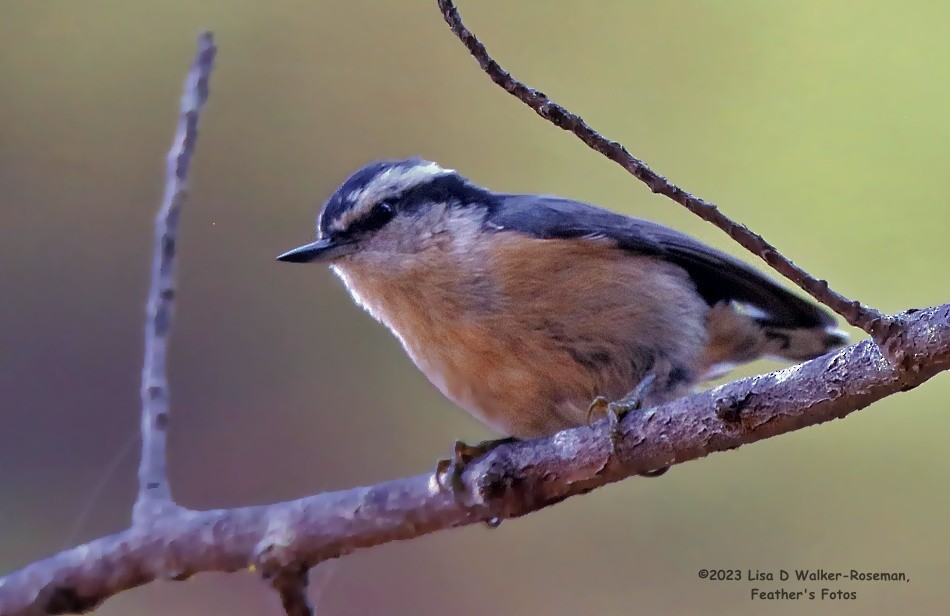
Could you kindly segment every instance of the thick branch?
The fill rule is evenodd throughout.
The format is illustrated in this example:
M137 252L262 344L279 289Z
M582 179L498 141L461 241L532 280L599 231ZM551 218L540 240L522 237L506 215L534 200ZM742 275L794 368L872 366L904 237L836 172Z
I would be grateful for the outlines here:
M898 366L887 361L870 340L798 366L741 380L626 417L621 425L622 435L613 448L607 422L569 430L544 439L503 446L475 461L463 472L461 492L455 497L439 489L433 475L422 475L367 487L322 494L275 505L202 512L184 511L161 517L153 527L139 527L80 546L31 565L0 580L0 615L82 612L120 591L158 579L182 579L202 571L236 571L253 565L269 578L282 571L304 568L353 550L487 520L520 516L603 485L668 464L676 464L844 416L888 395L915 387L950 367L950 308L949 304L902 315L908 325L898 336L907 364Z
M197 138L198 123L208 96L208 84L216 51L211 32L199 35L197 52L185 81L176 133L168 156L164 197L155 221L155 238L150 288L148 293L145 335L145 354L141 390L142 408L141 412L142 454L139 469L139 491L133 511L133 520L136 524L143 523L166 510L174 507L167 478L166 459L166 433L169 420L169 395L166 370L166 355L175 301L175 264L179 217L187 196L189 169Z
M532 109L540 116L558 127L571 132L591 148L618 164L644 183L655 193L661 194L682 205L702 219L715 225L743 247L761 258L778 272L818 301L832 309L850 324L864 330L881 343L894 332L889 318L878 311L846 297L830 288L827 281L813 277L782 254L761 236L723 214L717 206L680 188L653 170L643 161L630 154L622 144L608 139L592 128L580 117L550 99L542 92L528 86L515 78L490 56L486 48L464 24L452 0L437 0L446 22L476 60L484 72L498 85Z
M472 523L520 516L623 478L708 455L847 415L888 395L916 387L939 372L950 369L950 304L899 316L900 327L889 332L886 351L901 361L888 363L877 346L867 341L799 366L743 380L626 417L616 438L606 422L565 431L544 439L503 446L472 462L463 472L457 494L449 493L429 474L272 505L200 512L177 508L171 500L165 472L164 436L168 407L164 357L174 298L173 269L178 217L184 194L199 114L207 96L207 79L215 53L210 35L201 36L198 57L187 80L180 125L170 156L167 192L158 219L143 376L143 457L140 469L141 486L132 528L36 562L0 580L0 614L7 616L86 612L120 591L160 579L182 580L198 572L256 569L272 582L288 614L311 614L305 591L308 567L355 550ZM669 196L714 223L851 322L865 328L890 319L830 291L779 254L760 237L721 215L715 206L681 191L618 145L604 139L581 120L506 74L461 23L451 2L439 0L446 19L493 79L554 123L575 133L591 146L624 166L656 191Z

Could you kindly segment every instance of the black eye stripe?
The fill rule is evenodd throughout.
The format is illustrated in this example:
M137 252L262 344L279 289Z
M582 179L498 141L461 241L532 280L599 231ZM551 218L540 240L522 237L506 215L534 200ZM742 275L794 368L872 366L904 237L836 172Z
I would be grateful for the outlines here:
M388 222L393 217L394 213L393 206L385 201L376 205L364 216L352 222L345 232L348 234L361 234L378 230Z

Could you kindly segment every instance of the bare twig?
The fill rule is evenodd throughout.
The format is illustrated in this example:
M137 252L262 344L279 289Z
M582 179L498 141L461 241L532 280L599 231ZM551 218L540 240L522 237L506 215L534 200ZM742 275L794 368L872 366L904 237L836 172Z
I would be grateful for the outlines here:
M208 83L216 52L212 34L206 31L199 36L197 53L185 80L176 133L168 156L164 197L155 223L155 241L145 329L145 359L142 374L141 397L142 401L141 428L143 445L139 471L139 491L133 510L133 521L138 524L174 507L167 478L166 457L166 433L169 420L169 394L166 370L166 355L175 301L175 285L174 274L179 217L187 196L189 168L196 142L199 119L208 96Z
M908 324L898 338L908 357L919 358L910 370L887 363L876 344L869 340L801 365L731 383L639 413L629 414L621 424L621 436L613 441L607 421L566 431L547 438L502 446L471 463L462 475L460 492L455 496L440 489L433 476L428 474L266 506L176 514L159 518L160 523L105 537L32 564L0 580L0 613L4 616L78 612L92 608L118 592L159 579L183 579L201 571L235 571L254 566L264 573L279 571L294 563L303 568L362 548L492 519L517 517L621 479L670 464L677 464L847 415L893 393L905 391L950 368L950 308L950 304L902 315Z
M540 116L558 127L574 134L591 148L617 163L648 186L652 192L666 196L722 230L743 247L760 257L773 268L814 298L841 316L850 324L866 331L878 342L883 342L896 331L891 318L870 307L848 298L830 288L827 281L813 277L782 254L761 236L723 214L716 205L685 191L654 171L643 161L630 154L622 144L608 139L592 128L580 117L553 101L542 92L528 86L515 78L490 56L486 48L464 24L452 0L437 0L445 21L477 61L484 72L498 85L532 109Z
M176 507L171 500L165 469L164 441L168 410L165 353L174 297L173 264L179 211L185 194L188 168L214 55L211 35L200 38L198 57L189 74L178 133L170 155L168 189L157 223L156 249L149 303L145 368L143 372L143 457L140 469L141 486L131 528L60 553L0 579L0 615L7 616L87 612L118 592L160 579L183 580L198 572L256 569L272 582L288 614L307 615L313 612L306 595L307 570L315 564L362 548L474 523L522 516L611 482L845 416L891 394L911 389L950 367L950 304L899 315L887 341L904 360L899 365L886 361L881 349L869 340L792 368L735 382L626 417L616 434L606 420L541 439L504 445L471 462L463 472L457 493L448 493L431 474L264 506L198 512ZM724 228L746 247L757 246L767 262L774 260L811 281L812 295L849 313L854 324L887 318L835 294L784 259L759 237L722 217L713 206L674 187L614 143L606 141L579 119L504 73L462 25L451 3L439 0L447 19L496 81L538 103L537 113L576 133L590 145L624 165L656 191L666 194Z
M280 598L282 606L288 616L312 616L313 608L307 596L308 568L285 568L275 575L271 581Z

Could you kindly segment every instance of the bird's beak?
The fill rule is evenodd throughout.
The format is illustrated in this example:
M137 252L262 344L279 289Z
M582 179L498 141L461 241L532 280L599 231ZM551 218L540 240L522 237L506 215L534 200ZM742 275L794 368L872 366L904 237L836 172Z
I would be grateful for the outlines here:
M356 252L357 248L357 242L335 241L329 238L325 238L293 249L277 257L277 261L296 263L307 263L319 261L327 261Z

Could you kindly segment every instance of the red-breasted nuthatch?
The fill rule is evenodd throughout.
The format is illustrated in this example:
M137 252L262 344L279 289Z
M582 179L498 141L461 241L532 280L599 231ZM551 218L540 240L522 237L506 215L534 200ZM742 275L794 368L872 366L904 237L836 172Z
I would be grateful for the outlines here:
M640 403L650 407L688 393L700 382L764 355L799 361L819 356L847 341L828 312L792 294L746 264L673 229L561 197L495 193L429 161L412 159L371 163L350 176L325 203L317 221L317 240L277 257L286 262L326 262L343 281L357 303L395 334L413 361L444 395L497 431L518 438L533 438L586 423L594 398L620 399L647 380Z

